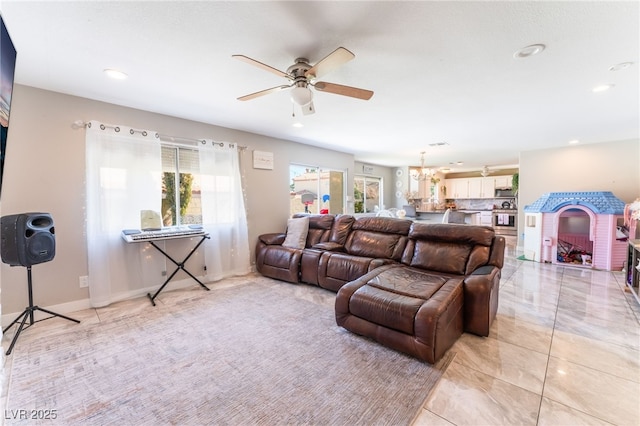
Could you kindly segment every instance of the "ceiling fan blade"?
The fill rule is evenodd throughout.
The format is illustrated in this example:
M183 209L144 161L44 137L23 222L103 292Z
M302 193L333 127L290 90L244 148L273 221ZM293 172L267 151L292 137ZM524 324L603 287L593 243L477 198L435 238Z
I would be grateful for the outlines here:
M355 55L344 47L339 47L309 69L305 74L308 78L318 78L332 71L347 62L355 58Z
M270 66L258 61L248 57L244 55L232 55L232 57L265 70L273 73L279 76L287 78L292 80L292 77L286 73Z
M310 103L301 107L303 115L310 115L315 113L315 109L312 101Z
M369 100L373 96L374 92L369 90L362 89L349 86L346 86L333 83L323 82L318 82L313 85L317 90L345 96L347 96L364 100Z
M237 98L238 100L243 101L251 100L262 96L282 90L287 89L291 87L290 85L281 85L283 86L278 86L268 89L253 93Z

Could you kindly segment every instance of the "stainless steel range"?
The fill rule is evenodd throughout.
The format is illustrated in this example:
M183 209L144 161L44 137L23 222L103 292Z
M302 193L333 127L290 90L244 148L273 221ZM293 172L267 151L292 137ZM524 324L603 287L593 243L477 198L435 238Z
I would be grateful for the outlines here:
M492 225L496 233L500 235L508 235L517 236L517 219L518 213L517 209L494 209L492 212Z

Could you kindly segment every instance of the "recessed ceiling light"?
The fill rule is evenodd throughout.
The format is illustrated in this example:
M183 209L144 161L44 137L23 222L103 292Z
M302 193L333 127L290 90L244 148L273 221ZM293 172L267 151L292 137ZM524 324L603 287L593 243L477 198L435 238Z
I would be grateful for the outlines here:
M568 143L571 145L574 145L579 143L580 141L576 139L572 140L571 139Z
M114 69L103 69L104 73L110 78L122 80L127 78L128 76L127 74L121 71Z
M513 56L516 58L527 58L533 56L542 52L546 47L544 44L534 44L525 47L515 52Z
M608 69L611 71L618 71L629 68L632 64L633 66L633 62L624 62L612 66Z
M296 122L292 124L292 126L298 128L302 128L304 125L303 124L299 122Z
M603 92L609 90L616 86L613 84L602 84L604 85L599 85L593 88L592 91L592 92L596 93L599 92Z

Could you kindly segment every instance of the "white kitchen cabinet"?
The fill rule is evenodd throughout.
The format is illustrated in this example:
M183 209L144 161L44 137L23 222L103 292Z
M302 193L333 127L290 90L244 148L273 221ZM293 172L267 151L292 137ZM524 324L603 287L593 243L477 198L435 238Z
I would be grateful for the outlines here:
M448 179L445 181L446 193L446 198L454 199L455 198L469 198L469 189L468 185L469 179L467 178L458 178L454 179Z
M479 217L480 225L491 226L492 226L492 218L493 212L491 211L481 211Z
M495 198L495 189L511 188L512 182L512 176L489 176L491 177L455 178L445 180L446 194L446 198L453 199L458 198L481 199L490 199Z
M482 184L482 178L469 178L468 181L468 197L471 198L483 198L482 193L483 193Z
M512 188L512 179L513 179L512 175L507 175L509 176L495 176L494 180L495 182L495 188L502 189L508 188Z
M495 194L495 179L492 177L483 177L482 180L482 197L480 198L494 198Z
M482 199L493 198L495 194L495 185L493 177L479 177L477 178L468 178L468 198L478 199Z
M453 179L445 179L444 183L445 191L445 197L443 198L456 198L454 197L453 186Z

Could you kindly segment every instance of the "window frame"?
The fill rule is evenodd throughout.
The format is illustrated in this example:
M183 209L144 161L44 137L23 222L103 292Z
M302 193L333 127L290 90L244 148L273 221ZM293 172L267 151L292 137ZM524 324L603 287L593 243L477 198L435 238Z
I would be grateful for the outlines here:
M175 224L167 225L164 224L164 210L161 214L163 222L163 226L179 226L187 224L182 222L185 220L180 213L180 178L181 174L192 174L194 181L198 181L200 173L198 162L198 170L196 171L181 172L180 165L180 154L181 150L190 151L196 154L199 160L200 151L197 145L193 145L170 143L164 141L160 143L161 147L161 156L164 164L164 155L165 149L173 150L172 155L174 169L172 171L174 178L174 195L175 205L173 206L176 212ZM199 213L200 220L188 224L197 224L202 225L203 221L201 207ZM162 170L162 174L163 186L164 184L164 173L170 172L165 170L163 163ZM193 199L193 187L192 189L192 201Z
M329 214L343 214L347 212L347 206L348 194L347 190L348 186L348 170L322 166L320 165L314 165L295 162L289 162L289 188L290 194L292 193L291 188L293 181L292 167L297 167L311 170L315 169L318 176L316 180L315 191L318 196L321 192L321 173L326 172L337 172L342 173L342 197L341 202L342 208L342 212L333 212L329 211ZM308 211L309 214L321 214L321 202L316 202L314 206L315 211ZM294 214L290 206L289 211L290 215ZM294 212L298 214L303 212Z
M356 174L353 181L354 197L354 214L369 214L384 209L384 203L383 205L384 197L383 198L384 191L384 178L380 176L365 175L361 174ZM366 206L367 200L366 193L367 179L378 182L379 186L378 191L378 203L374 207L374 211L366 211ZM363 212L356 213L355 204L359 201L355 199L356 189L356 183L359 181L363 181L363 188L364 188L362 201L363 205Z

